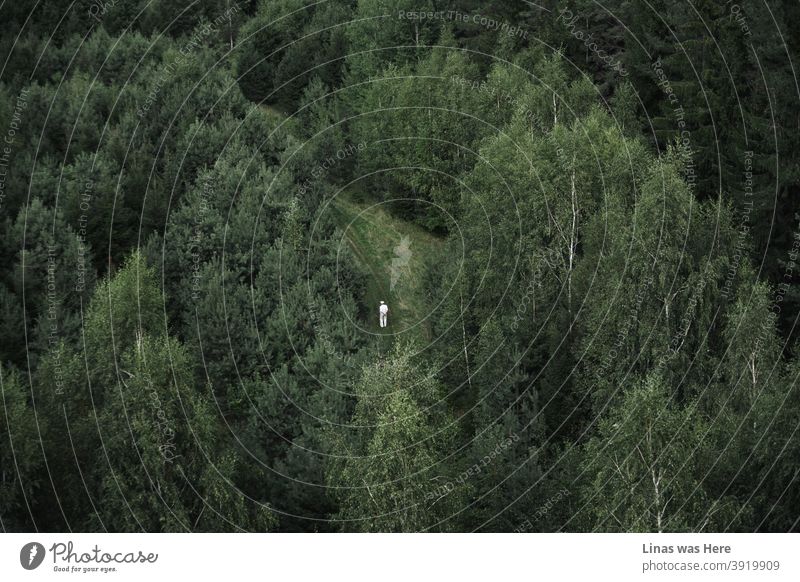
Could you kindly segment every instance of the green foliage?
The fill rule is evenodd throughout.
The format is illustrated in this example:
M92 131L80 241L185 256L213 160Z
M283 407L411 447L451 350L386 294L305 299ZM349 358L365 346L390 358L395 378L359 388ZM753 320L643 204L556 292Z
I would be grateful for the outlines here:
M0 392L4 414L0 415L0 496L0 526L5 531L25 531L32 520L31 507L42 485L43 460L38 437L41 428L29 404L25 388L18 372L0 368Z
M713 455L712 443L708 442L706 425L691 404L683 407L673 401L666 386L658 375L652 375L641 381L635 381L618 407L614 407L600 422L597 435L586 446L583 469L593 476L583 496L595 517L595 530L626 532L715 531L731 528L739 514L736 501L730 498L712 499L704 490L701 471L705 461Z
M341 79L341 70L347 49L345 24L352 16L350 4L331 2L308 6L300 0L261 1L254 17L246 22L239 32L239 44L235 53L236 73L243 95L255 102L278 103L288 107L295 103L305 86L316 76L330 86L337 85Z
M719 2L656 0L645 9L629 1L445 2L370 0L312 3L290 0L185 2L118 0L94 17L99 4L80 0L66 13L52 1L30 12L20 3L0 7L6 26L23 31L0 39L5 64L0 93L0 128L6 137L0 188L0 382L5 415L0 415L0 527L6 530L81 531L788 531L797 529L798 361L793 345L797 305L798 138L795 82L791 65L800 47L788 27L800 15L796 2L738 2L743 21ZM390 329L375 333L376 301L391 303ZM402 279L392 277L400 234L412 241L401 261ZM474 21L474 14L517 27L515 32Z
M413 532L418 531L447 531L454 528L453 516L463 503L466 487L454 479L443 460L454 443L455 427L453 421L442 408L440 387L429 371L417 368L412 362L415 345L399 346L386 359L365 368L356 388L357 402L349 434L340 436L329 478L330 485L336 487L340 500L340 510L336 517L347 531Z

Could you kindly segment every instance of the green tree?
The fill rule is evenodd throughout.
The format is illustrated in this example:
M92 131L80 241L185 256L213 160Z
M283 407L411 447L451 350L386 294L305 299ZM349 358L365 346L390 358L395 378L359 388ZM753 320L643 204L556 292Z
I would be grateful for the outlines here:
M0 509L0 526L5 531L26 531L35 521L32 510L40 489L44 485L42 479L44 468L42 462L40 432L42 427L29 404L24 387L19 374L15 371L0 367L0 392L2 396L2 407L4 412L0 417Z
M589 485L583 493L585 506L594 516L593 530L625 532L714 531L729 526L739 508L737 502L730 498L713 499L704 490L702 476L703 464L713 456L712 443L707 440L707 426L692 404L684 407L674 402L661 378L655 374L635 383L626 393L622 401L600 420L597 435L585 446L583 468L591 477Z
M340 509L336 517L346 531L381 531L388 532L447 531L454 528L453 515L464 501L465 485L455 479L448 462L448 455L454 443L456 427L441 403L441 388L428 370L421 369L413 362L414 346L396 346L391 355L377 364L365 367L356 388L357 402L349 435L339 435L335 449L337 456L330 469L329 484L338 490Z

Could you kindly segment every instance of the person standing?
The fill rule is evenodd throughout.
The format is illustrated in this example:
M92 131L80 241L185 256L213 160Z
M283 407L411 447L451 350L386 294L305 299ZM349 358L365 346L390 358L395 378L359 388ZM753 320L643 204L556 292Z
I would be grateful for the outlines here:
M384 301L380 301L379 312L379 323L381 328L387 327L387 318L389 310L388 305Z

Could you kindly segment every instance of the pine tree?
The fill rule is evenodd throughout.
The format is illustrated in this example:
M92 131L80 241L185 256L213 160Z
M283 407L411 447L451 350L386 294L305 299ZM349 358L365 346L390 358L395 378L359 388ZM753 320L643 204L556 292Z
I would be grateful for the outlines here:
M0 367L0 394L4 413L0 417L0 488L0 526L5 532L14 531L27 531L31 524L37 524L32 509L44 484L41 479L44 470L40 436L41 425L28 401L20 375L16 371Z

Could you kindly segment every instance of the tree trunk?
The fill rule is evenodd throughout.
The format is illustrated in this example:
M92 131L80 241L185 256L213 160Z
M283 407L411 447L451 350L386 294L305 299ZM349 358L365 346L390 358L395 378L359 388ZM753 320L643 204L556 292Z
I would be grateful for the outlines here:
M459 290L460 295L461 315L460 317L462 326L463 350L467 375L467 383L471 394L472 389L471 384L471 375L468 357L467 345L464 318L463 291L463 288Z

